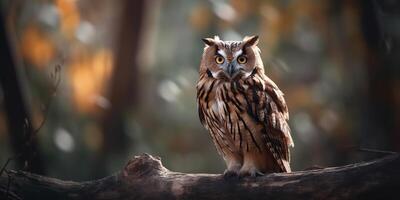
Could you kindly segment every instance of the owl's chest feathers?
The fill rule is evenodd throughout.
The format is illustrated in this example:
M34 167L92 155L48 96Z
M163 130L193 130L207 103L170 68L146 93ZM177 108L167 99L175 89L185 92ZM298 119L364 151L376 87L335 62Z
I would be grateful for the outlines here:
M245 97L247 91L249 87L246 83L230 82L223 82L216 85L210 96L208 109L212 114L213 118L220 123L227 123L231 116L240 114L245 111L246 102Z
M251 87L246 81L234 82L230 82L215 80L214 84L211 83L212 88L208 93L198 92L199 97L198 102L200 118L203 124L210 132L217 143L226 144L231 151L237 151L243 147L248 151L252 149L260 150L261 139L255 134L261 131L262 126L258 124L249 113L249 109L252 101L251 95L255 87ZM201 85L198 89L202 89ZM211 87L204 87L209 89Z

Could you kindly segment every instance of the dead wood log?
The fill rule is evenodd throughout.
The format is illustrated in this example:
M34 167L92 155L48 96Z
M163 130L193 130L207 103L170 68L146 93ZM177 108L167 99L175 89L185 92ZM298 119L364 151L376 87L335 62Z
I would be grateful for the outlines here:
M249 177L224 179L223 175L213 174L188 174L170 171L163 166L159 158L144 154L130 160L121 171L113 175L98 180L83 182L64 181L20 171L8 171L0 177L0 199L46 199L80 199L105 200L112 199L116 200L123 199L397 199L397 192L400 188L400 156L397 154L373 161L354 164L345 166L289 173L275 173L255 178Z

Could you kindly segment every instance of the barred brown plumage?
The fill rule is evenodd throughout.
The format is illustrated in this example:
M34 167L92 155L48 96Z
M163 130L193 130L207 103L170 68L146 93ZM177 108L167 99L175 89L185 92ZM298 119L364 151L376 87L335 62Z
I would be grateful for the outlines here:
M254 175L272 172L291 172L289 147L293 145L289 127L287 122L289 118L288 109L282 93L273 81L264 74L264 68L257 45L258 36L247 37L242 41L222 41L218 37L202 39L206 44L202 58L199 73L199 80L197 86L197 102L200 121L210 133L217 150L223 157L227 165L226 175ZM221 64L221 57L216 63L216 56L223 56L224 60ZM237 62L238 56L242 57L241 63Z

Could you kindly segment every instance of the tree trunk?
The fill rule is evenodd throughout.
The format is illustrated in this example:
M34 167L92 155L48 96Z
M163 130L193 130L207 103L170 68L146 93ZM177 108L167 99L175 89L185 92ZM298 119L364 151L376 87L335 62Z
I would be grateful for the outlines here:
M15 154L15 158L17 162L17 167L29 171L42 174L44 173L44 167L41 158L37 143L37 140L33 129L25 102L17 68L17 65L14 58L14 53L10 45L10 41L7 36L6 24L7 24L4 16L2 12L0 12L0 86L2 87L4 95L4 100L7 116L9 135L11 146Z
M140 49L140 42L145 15L147 7L146 6L148 1L142 0L130 1L132 0L124 0L123 3L122 11L115 49L115 62L110 84L108 98L111 106L103 114L100 121L104 138L104 145L98 159L99 167L103 168L98 172L104 175L106 172L106 164L115 159L116 156L126 153L129 146L133 146L126 132L127 127L124 116L129 109L132 109L137 102L137 94L140 94L139 69L137 56Z
M146 154L132 158L119 173L95 181L81 182L63 181L20 171L6 171L6 175L0 176L0 198L6 196L10 199L99 199L105 200L110 199L118 200L123 199L397 199L397 192L400 187L400 156L397 154L373 161L354 164L345 166L289 173L275 173L255 178L250 177L225 179L222 175L212 174L187 174L170 171L163 166L159 158Z
M362 11L361 26L366 43L368 48L366 64L366 91L365 104L362 108L363 111L362 118L364 124L368 124L368 126L361 126L362 131L364 138L369 138L367 146L374 148L381 149L385 146L387 150L400 151L400 123L398 123L400 116L400 108L398 92L399 88L400 72L400 50L399 46L400 42L400 32L398 28L400 21L400 1L375 1L369 0L362 3ZM383 146L375 146L380 143Z

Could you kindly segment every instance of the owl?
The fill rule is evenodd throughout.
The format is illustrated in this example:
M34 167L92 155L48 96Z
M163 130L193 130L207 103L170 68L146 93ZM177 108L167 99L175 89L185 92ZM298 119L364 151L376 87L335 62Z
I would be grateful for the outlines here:
M288 124L289 117L288 108L282 93L274 82L265 75L259 48L257 46L259 40L257 36L246 37L241 41L223 41L217 35L213 38L203 38L205 45L199 71L199 79L197 85L197 100L198 112L201 123L209 132L218 152L224 158L227 168L224 173L225 176L256 176L274 172L291 172L289 147L293 147L294 145Z

